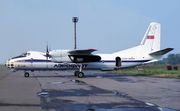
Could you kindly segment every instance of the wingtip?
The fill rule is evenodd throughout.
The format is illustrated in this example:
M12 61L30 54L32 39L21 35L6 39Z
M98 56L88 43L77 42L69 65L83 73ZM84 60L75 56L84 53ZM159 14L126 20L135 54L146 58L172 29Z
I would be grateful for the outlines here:
M99 50L92 48L87 49L93 51L97 51Z
M169 50L174 50L174 48L165 48Z

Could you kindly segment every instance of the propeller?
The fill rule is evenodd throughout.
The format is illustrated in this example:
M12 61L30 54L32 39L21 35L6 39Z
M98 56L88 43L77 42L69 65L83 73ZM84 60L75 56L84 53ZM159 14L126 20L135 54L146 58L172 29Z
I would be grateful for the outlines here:
M46 62L46 67L48 67L48 58L50 58L49 50L48 46L48 42L47 41L46 53L46 55L45 53L47 64Z
M46 51L46 59L48 60L49 55L50 57L49 52L48 46L47 44Z
M50 59L51 55L49 53L49 49L48 44L47 42L46 51L46 52L44 56L46 57L46 59L47 61L49 57Z

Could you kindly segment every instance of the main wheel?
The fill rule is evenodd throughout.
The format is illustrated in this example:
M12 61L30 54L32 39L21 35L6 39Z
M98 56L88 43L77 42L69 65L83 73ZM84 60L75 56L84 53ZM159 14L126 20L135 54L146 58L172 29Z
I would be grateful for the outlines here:
M79 72L78 75L79 78L83 78L84 77L84 73L83 72Z
M29 73L27 72L25 72L24 75L24 77L27 77L25 78L29 77Z
M74 74L74 76L78 76L79 72L80 71L75 71Z

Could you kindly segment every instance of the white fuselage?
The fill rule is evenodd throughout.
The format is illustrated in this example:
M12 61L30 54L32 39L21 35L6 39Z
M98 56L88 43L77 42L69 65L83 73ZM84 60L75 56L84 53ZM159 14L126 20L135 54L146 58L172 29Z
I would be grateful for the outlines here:
M6 61L5 65L9 68L13 69L14 71L19 70L26 70L24 71L31 70L31 71L38 70L78 70L79 66L82 65L83 70L113 70L116 68L122 68L136 66L149 61L152 60L152 57L148 56L147 57L143 56L142 57L134 56L126 56L114 54L95 54L101 56L101 60L96 62L80 63L82 64L76 63L72 63L68 55L68 50L63 50L64 52L62 53L64 54L58 53L63 51L61 50L55 50L50 52L52 56L51 58L47 58L45 57L43 52L31 51L26 52L26 54L12 58ZM121 66L116 66L116 57L120 57L121 59Z

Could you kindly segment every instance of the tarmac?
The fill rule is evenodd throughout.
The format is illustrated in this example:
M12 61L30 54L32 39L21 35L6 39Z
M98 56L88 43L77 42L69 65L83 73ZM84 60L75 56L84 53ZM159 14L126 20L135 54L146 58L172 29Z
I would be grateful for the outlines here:
M123 75L111 74L103 72L88 71L84 71L86 77L82 78L78 78L73 76L73 71L40 71L30 72L30 77L25 79L23 71L11 72L8 68L0 66L0 111L176 111L180 110L180 79L157 78L151 77L133 76L127 75Z

